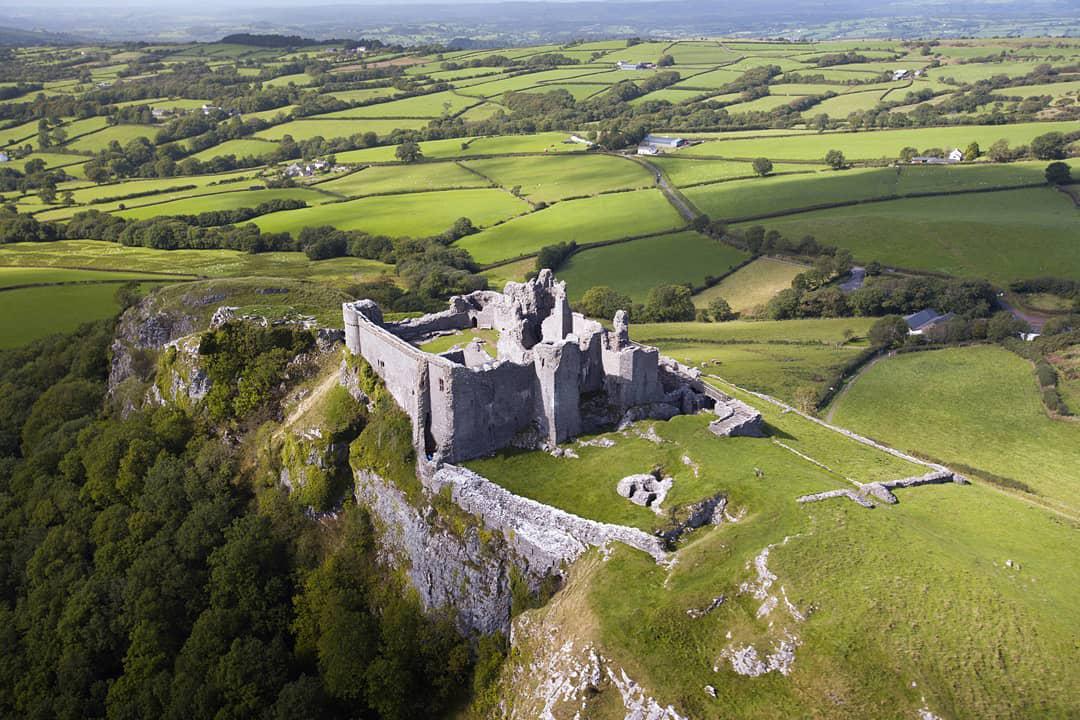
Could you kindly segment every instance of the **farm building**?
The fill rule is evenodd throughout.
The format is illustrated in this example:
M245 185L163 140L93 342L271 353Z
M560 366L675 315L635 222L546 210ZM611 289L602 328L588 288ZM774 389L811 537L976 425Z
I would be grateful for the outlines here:
M947 156L947 160L952 163L959 162L963 161L964 157L963 151L955 147Z
M0 152L0 163L4 163L9 162L10 158L7 153L3 152Z
M661 136L650 134L643 139L641 144L652 146L656 148L669 149L674 149L686 145L686 140L682 138Z
M909 334L914 335L920 335L934 327L946 322L955 317L955 313L950 312L943 314L938 313L935 309L927 308L915 313L903 317L909 328Z
M657 147L650 145L642 144L637 147L637 155L656 155L660 152Z
M619 61L616 63L618 70L643 70L655 67L654 63L642 62L637 62Z
M892 79L895 81L906 79L909 75L910 71L906 69L898 69L893 71L892 75Z

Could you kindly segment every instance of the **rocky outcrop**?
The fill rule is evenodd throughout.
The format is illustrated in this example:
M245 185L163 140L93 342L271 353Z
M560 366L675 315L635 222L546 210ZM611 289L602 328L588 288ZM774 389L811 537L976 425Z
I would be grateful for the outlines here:
M482 535L479 525L453 530L441 524L436 510L430 505L418 508L410 504L404 493L391 483L373 473L362 471L356 474L356 500L368 508L379 529L377 534L382 561L404 570L426 609L456 611L459 628L469 634L505 631L509 626L511 606L510 577L512 562L508 549L499 545L501 538Z
M111 349L112 356L108 382L109 393L113 394L120 385L130 378L146 381L152 378L155 368L154 353L169 343L196 331L196 318L190 314L177 310L160 308L156 296L150 296L124 313L118 325Z

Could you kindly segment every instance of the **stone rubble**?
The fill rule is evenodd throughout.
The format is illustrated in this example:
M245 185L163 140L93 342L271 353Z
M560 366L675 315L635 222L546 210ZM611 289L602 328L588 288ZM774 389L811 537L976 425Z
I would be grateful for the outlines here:
M966 479L947 470L935 470L927 474L886 481L879 481L862 484L856 489L839 489L797 497L796 502L802 504L840 497L845 497L866 508L876 507L870 497L887 504L895 504L900 501L891 491L896 488L908 488L931 484L944 484L948 483L967 484Z
M673 484L673 479L669 477L660 477L660 473L655 473L636 474L622 478L618 483L616 489L617 493L634 504L652 509L658 515L664 514L661 506Z
M585 447L590 447L609 448L615 446L615 441L607 437L600 437L586 440L578 440L578 445Z
M710 613L724 603L725 599L725 595L720 595L713 599L708 605L703 608L689 608L685 613L693 619L698 619Z

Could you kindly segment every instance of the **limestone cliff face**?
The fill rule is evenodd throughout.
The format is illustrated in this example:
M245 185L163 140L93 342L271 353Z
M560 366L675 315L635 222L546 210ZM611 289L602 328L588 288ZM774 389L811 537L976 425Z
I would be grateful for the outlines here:
M511 591L512 555L499 536L484 532L478 524L457 521L438 511L432 503L416 508L396 486L371 472L361 471L356 474L356 500L368 508L377 527L382 559L405 572L426 609L456 612L459 627L468 634L507 631L511 616Z

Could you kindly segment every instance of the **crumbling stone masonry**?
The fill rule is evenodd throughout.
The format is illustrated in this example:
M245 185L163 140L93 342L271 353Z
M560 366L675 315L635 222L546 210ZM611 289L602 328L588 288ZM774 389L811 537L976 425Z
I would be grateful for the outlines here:
M758 412L702 383L697 372L660 355L657 349L630 342L626 314L621 311L614 317L614 331L571 310L563 282L557 282L550 270L543 270L532 281L507 284L504 292L482 291L452 298L446 311L399 322L384 322L380 308L369 299L343 305L346 343L350 351L363 356L385 383L388 391L413 420L414 446L435 464L460 462L490 454L507 446L552 447L580 434L644 418L664 419L712 408L720 417L712 431L722 435L760 435L762 420ZM436 355L422 351L418 345L430 338L471 328L492 329L500 333L494 358L477 342Z

